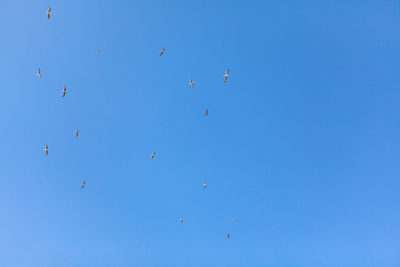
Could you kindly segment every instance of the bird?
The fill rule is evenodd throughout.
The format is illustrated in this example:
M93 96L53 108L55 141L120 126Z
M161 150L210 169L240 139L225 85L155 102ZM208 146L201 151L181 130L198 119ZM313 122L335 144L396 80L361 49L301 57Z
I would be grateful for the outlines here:
M76 137L78 137L79 133L78 129L77 131L76 129L75 136Z
M50 15L51 7L48 7L48 9L46 13L47 15L47 19L50 19Z
M162 48L160 54L161 57L164 53L165 49L166 48Z
M38 68L37 75L40 79L42 76L40 69L41 68Z
M65 85L62 91L62 96L63 98L66 94L66 87Z
M46 157L48 154L48 150L49 152L48 147L48 145L46 144L44 149Z
M184 220L182 215L179 220L181 224L182 223L183 223Z
M206 118L208 115L208 109L206 107L205 114Z
M193 87L194 87L194 83L192 79L190 78L189 84Z
M83 183L81 185L81 189L83 189L84 188L86 183L85 182L84 180Z
M97 54L101 51L94 49L92 50L94 54Z
M237 221L237 218L235 216L233 219L234 223L238 222Z
M228 240L230 238L230 234L228 232L227 236Z
M203 187L205 190L207 185L206 181L204 181L203 186Z
M225 80L224 78L224 83L226 83L229 76L229 68L228 68L224 76Z
M152 161L155 156L155 153L154 151L151 155L151 159Z

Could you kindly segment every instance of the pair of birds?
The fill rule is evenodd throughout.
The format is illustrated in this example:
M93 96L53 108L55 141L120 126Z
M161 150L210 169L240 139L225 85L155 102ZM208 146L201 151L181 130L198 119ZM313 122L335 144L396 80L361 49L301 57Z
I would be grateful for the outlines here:
M48 155L49 149L48 145L46 144L44 149L46 157ZM78 137L79 136L79 132L77 129L75 132L75 137Z
M229 75L229 70L230 72L229 68L228 68L224 76L224 83L226 83L228 79ZM189 79L189 83L193 88L195 85L195 84L192 78Z

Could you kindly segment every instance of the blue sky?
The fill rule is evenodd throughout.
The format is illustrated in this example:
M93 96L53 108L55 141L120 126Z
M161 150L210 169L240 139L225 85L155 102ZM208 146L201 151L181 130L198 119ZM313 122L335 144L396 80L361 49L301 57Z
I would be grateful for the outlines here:
M2 135L0 142L0 266L76 266L381 266L400 266L400 226L400 165L400 118L400 75L400 3L396 1L208 1L41 1L0 1L0 59L0 131ZM222 81L227 67L231 70L228 83ZM52 6L52 18L47 22L45 11ZM49 156L44 156L44 144L49 144ZM193 89L188 83L190 77L197 83ZM166 47L166 55L159 57L161 47ZM65 84L67 88L66 98L60 96ZM38 66L42 72L41 80L36 75ZM85 190L79 189L83 179L86 183ZM92 49L100 49L98 56L91 53ZM202 189L203 180L207 180L207 190ZM76 129L80 131L79 138L73 137ZM182 225L177 221L181 215L185 220ZM154 160L149 159L154 150L157 154ZM210 116L204 117L205 106ZM238 216L237 225L231 220Z

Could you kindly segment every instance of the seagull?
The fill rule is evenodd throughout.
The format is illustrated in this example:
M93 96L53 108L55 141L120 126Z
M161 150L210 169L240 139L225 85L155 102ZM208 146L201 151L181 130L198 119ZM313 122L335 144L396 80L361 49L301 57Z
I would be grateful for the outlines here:
M206 107L205 114L206 118L208 115L208 109Z
M86 183L85 182L84 180L83 183L81 185L81 189L83 189L84 188Z
M182 215L179 220L181 224L182 223L183 223L184 220Z
M77 131L76 129L75 136L76 137L78 137L79 133L78 129Z
M237 218L235 217L234 216L233 220L236 224L237 221Z
M192 79L190 78L189 84L193 87L194 87L194 83Z
M46 144L44 149L46 157L48 154L48 150L49 152L48 147L48 145Z
M162 48L161 53L160 51L160 56L162 56L164 54L165 48Z
M204 189L206 189L207 184L205 180L203 184Z
M230 234L228 232L227 236L228 240L230 238Z
M226 83L229 76L229 68L228 68L225 75L224 76L225 80L224 78L224 83Z
M66 87L65 85L62 91L62 96L63 98L66 94Z
M37 75L40 79L42 76L40 69L41 68L38 68Z
M151 155L151 159L152 161L155 156L155 153L154 151Z
M93 50L92 50L94 54L98 54L100 51L95 49Z
M50 19L50 15L51 7L48 7L48 9L46 13L47 15L47 19Z

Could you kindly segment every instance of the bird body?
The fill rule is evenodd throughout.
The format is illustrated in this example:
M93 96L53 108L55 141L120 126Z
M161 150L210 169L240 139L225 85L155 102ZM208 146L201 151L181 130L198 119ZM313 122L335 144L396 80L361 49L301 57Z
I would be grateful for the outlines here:
M95 49L93 51L94 54L98 54L100 51Z
M203 187L205 190L207 185L206 181L204 181L203 186Z
M46 157L48 154L48 150L49 152L48 147L48 145L46 144L44 149Z
M183 223L184 220L182 215L179 220L181 224L182 223Z
M193 80L190 78L189 83L193 88L194 86L195 85Z
M229 76L229 68L228 68L225 75L224 76L224 83L226 83Z
M230 238L230 234L228 232L227 236L228 240Z
M38 68L37 75L40 79L42 76L40 68Z
M205 114L206 118L208 115L208 109L206 107Z
M66 94L66 87L65 85L62 91L62 96L63 98Z
M76 137L78 137L79 133L78 129L77 131L76 129L75 136Z
M48 9L46 13L48 21L50 18L51 7L48 7Z
M162 56L164 54L165 48L162 48L161 53L160 51L160 56Z
M235 216L233 219L234 223L238 222L237 221L237 218Z
M155 153L154 151L151 155L151 159L152 161L155 156Z
M85 182L84 180L83 183L81 185L81 189L83 189L84 188L86 183Z

